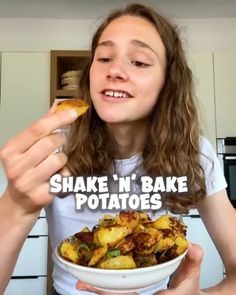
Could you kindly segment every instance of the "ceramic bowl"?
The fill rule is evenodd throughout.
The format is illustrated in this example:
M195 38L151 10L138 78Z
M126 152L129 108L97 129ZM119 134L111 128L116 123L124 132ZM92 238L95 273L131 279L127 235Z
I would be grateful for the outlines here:
M63 263L65 267L75 278L91 285L101 290L106 291L121 293L122 292L128 292L137 291L138 289L147 287L151 285L160 283L171 275L177 268L186 254L187 250L183 253L177 257L169 261L153 266L145 267L141 268L120 270L108 269L102 269L89 267L78 265L68 261L61 256L56 247L56 255L59 260Z

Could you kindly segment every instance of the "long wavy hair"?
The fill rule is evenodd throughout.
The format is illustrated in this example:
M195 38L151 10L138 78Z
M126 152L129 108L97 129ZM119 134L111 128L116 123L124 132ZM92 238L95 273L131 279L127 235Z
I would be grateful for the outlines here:
M109 173L111 167L114 163L114 157L116 153L117 145L114 139L107 129L106 125L99 117L91 101L89 86L89 72L100 37L106 27L114 20L122 16L129 15L144 18L154 26L159 34L165 47L167 64L166 71L166 80L150 118L150 131L147 135L146 143L142 153L143 159L143 168L148 176L188 176L188 196L176 195L166 195L163 199L163 206L175 213L185 213L206 195L204 173L200 163L200 149L199 145L200 133L193 87L192 73L187 64L179 35L178 28L161 15L151 8L140 4L130 4L124 9L113 11L97 30L92 40L91 49L91 55L82 73L79 85L79 96L89 103L90 107L88 112L74 123L71 127L66 148L66 153L68 157L68 168L73 175L103 175Z

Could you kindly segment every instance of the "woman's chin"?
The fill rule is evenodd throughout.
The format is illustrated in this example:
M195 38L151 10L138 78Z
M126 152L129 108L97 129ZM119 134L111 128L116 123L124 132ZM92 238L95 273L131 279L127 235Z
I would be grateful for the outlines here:
M112 124L125 122L126 120L120 116L121 117L117 116L114 116L114 114L99 114L99 117L106 123Z

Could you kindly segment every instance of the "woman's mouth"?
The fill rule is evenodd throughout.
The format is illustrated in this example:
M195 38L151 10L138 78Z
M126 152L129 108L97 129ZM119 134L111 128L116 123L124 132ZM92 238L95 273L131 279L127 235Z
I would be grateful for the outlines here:
M112 101L123 101L121 100L132 98L132 97L127 91L121 90L115 90L107 89L101 92L102 93L105 100Z

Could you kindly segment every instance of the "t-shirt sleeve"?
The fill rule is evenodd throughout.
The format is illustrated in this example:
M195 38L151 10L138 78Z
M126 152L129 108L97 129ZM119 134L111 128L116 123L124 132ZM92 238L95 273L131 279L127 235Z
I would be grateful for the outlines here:
M223 169L221 166L216 154L212 146L208 140L204 137L202 137L200 141L201 157L200 159L202 167L203 167L205 175L206 191L208 196L212 195L226 188L227 184L224 176Z

